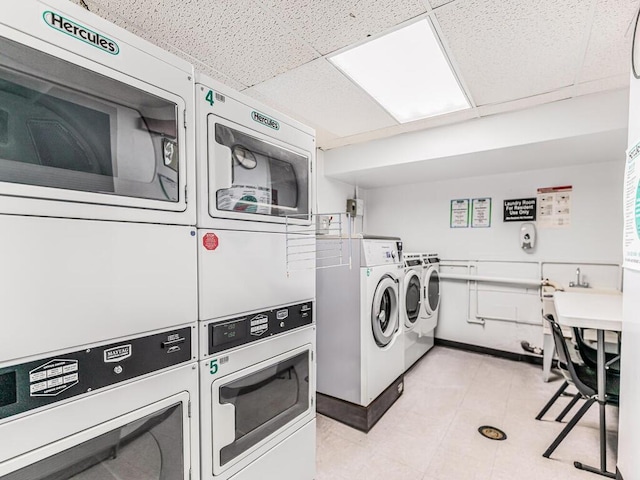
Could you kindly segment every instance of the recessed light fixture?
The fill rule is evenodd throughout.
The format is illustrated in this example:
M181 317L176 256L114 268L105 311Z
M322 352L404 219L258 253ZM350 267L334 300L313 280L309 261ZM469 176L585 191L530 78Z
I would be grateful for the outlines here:
M388 34L333 56L328 59L361 87L398 121L402 123L465 109L471 107L446 59L429 20L425 18Z

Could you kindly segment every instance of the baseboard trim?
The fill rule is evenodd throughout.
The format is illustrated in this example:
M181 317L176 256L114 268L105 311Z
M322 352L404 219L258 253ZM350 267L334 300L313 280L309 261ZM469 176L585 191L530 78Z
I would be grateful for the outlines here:
M462 350L494 356L511 360L524 362L542 366L543 361L541 356L514 353L486 347L463 343L439 338L435 338L435 345L458 349Z
M374 400L366 407L355 404L317 392L316 397L316 409L317 413L324 415L366 433L374 426L383 415L402 394L404 390L404 377L402 374Z

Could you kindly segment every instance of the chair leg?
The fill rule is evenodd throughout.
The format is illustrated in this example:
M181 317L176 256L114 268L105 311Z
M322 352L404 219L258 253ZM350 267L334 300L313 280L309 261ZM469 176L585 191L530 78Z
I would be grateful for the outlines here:
M576 394L563 410L558 416L555 420L557 422L561 422L564 418L578 401L583 397L580 393L576 393Z
M561 396L564 391L569 385L566 379L558 390L552 397L535 418L537 420L541 420L542 418L550 408L557 399Z
M593 398L589 398L581 408L565 427L554 441L543 454L543 457L548 458L575 426L595 401Z

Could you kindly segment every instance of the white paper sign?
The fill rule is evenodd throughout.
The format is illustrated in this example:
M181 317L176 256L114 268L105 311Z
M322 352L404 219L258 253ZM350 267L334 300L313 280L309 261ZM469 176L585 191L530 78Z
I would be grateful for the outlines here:
M455 200L451 200L450 215L450 228L468 228L469 224L469 199L457 199Z
M538 227L543 228L565 228L570 226L571 222L571 198L572 186L561 186L557 187L537 188L537 217L536 222Z
M624 267L635 270L640 270L640 184L639 186L640 175L638 158L640 153L640 141L627 151L624 184L624 225L623 248Z
M471 224L472 228L487 228L491 226L491 198L487 197L488 198L476 198L472 199L472 215Z

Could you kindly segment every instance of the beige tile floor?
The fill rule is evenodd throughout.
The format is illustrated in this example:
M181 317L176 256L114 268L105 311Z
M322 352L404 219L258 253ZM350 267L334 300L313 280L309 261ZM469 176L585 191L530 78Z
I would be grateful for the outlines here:
M545 417L546 421L537 421L533 418L562 383L558 374L545 384L541 379L541 367L442 347L435 347L405 375L405 392L370 432L365 434L321 415L317 418L317 480L504 480L508 479L533 480L571 480L604 478L573 468L573 460L597 466L599 461L598 412L595 404L548 460L541 455L565 425L552 421L569 399L561 397ZM617 430L617 409L607 407L608 439L608 468L614 471ZM491 425L504 430L508 437L506 441L492 441L480 436L476 429L482 425Z

